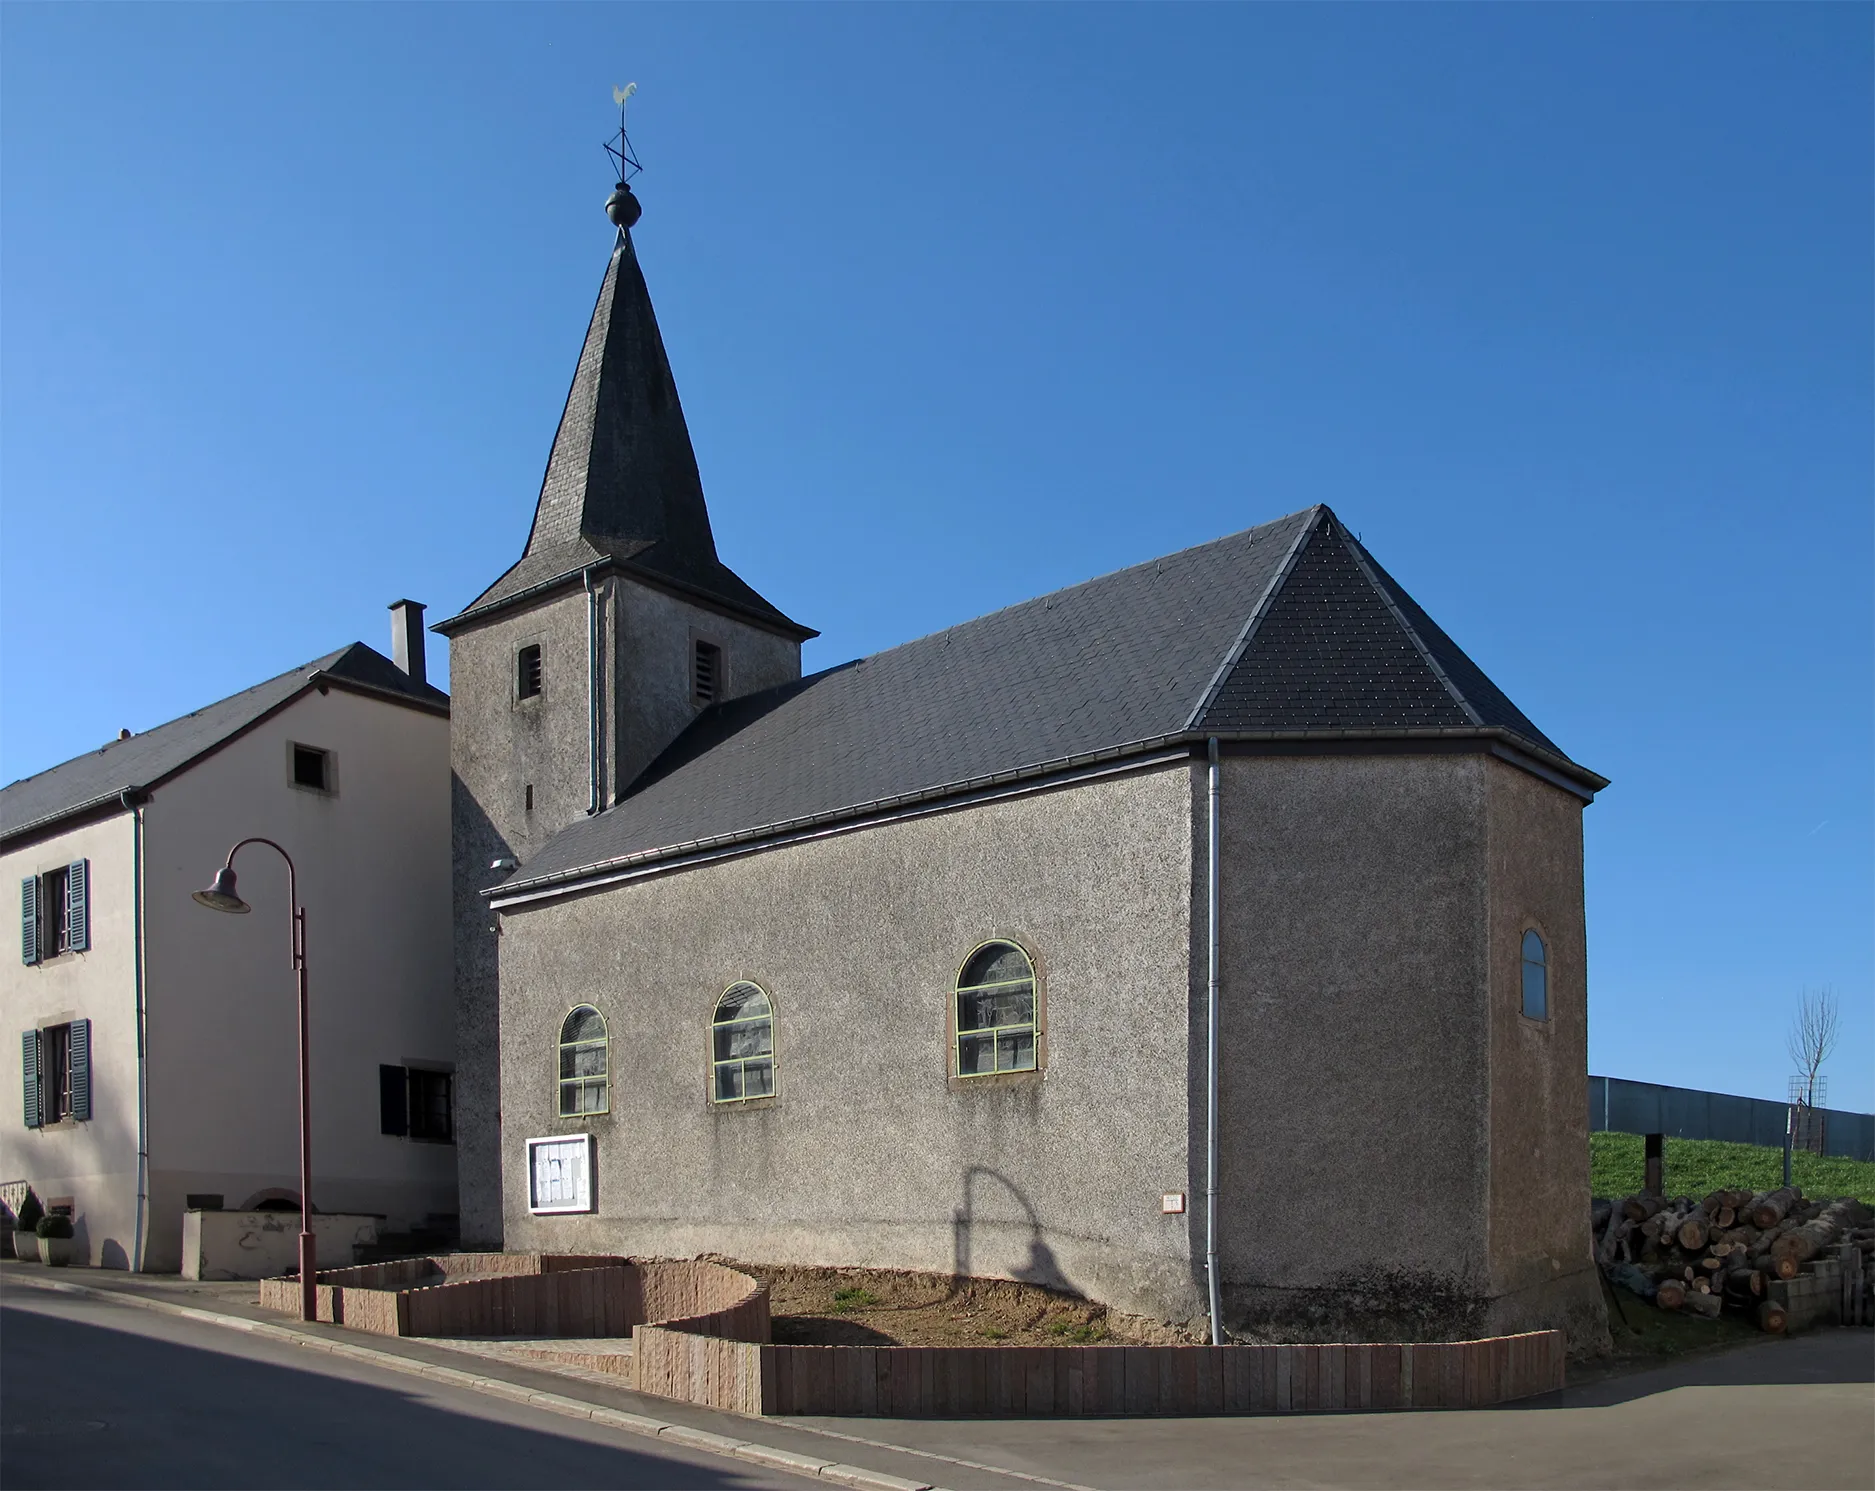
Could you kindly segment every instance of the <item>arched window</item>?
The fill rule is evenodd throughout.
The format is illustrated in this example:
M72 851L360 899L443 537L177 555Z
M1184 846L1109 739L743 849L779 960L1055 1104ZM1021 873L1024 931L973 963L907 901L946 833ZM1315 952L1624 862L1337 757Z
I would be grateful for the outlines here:
M580 1005L568 1013L561 1027L559 1049L559 1114L566 1117L609 1112L608 1086L608 1040L605 1022L599 1012L590 1005Z
M775 1090L774 1017L770 998L757 984L738 981L725 991L716 1007L712 1024L712 1099L720 1103L772 1096Z
M959 974L956 991L956 1074L963 1077L1029 1070L1037 1068L1036 992L1033 967L1026 953L1014 944L999 941L985 944L972 954Z
M1547 1019L1547 953L1544 941L1535 930L1527 930L1523 935L1521 952L1522 964L1522 1005L1524 1016L1536 1019Z

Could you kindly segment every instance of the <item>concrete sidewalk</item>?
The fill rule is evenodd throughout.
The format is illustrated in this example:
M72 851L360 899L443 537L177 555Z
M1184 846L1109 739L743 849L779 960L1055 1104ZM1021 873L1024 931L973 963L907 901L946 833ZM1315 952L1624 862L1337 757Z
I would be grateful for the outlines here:
M856 1486L901 1487L936 1483L966 1491L1039 1485L1070 1488L1405 1487L1579 1487L1699 1485L1703 1491L1771 1486L1875 1488L1875 1332L1839 1329L1691 1356L1650 1369L1594 1376L1555 1394L1485 1410L1194 1419L987 1419L983 1420L749 1419L641 1396L602 1374L475 1357L439 1342L382 1337L283 1320L253 1305L255 1287L71 1270L67 1279L44 1267L0 1263L0 1285L59 1288L196 1315L236 1329L268 1331L306 1346L461 1384L545 1409Z

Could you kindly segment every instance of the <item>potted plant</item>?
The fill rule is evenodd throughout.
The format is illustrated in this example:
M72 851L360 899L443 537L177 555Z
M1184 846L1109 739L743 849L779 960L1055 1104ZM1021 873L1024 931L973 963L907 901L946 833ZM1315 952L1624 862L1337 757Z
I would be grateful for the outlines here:
M40 1258L36 1230L37 1224L45 1215L42 1204L34 1191L29 1187L19 1209L15 1222L14 1235L15 1257L27 1261L36 1261Z
M57 1214L43 1216L36 1225L36 1238L44 1261L51 1266L66 1266L70 1263L74 1247L74 1227L69 1217Z

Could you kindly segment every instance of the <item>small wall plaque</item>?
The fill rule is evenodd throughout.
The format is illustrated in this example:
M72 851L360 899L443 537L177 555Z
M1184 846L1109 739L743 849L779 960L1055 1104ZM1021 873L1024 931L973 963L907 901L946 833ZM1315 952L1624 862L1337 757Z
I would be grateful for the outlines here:
M593 1211L593 1183L596 1154L596 1135L582 1134L527 1139L529 1210L535 1215L550 1214L588 1213Z
M1186 1209L1186 1195L1182 1193L1166 1193L1162 1195L1161 1202L1162 1214L1183 1214Z

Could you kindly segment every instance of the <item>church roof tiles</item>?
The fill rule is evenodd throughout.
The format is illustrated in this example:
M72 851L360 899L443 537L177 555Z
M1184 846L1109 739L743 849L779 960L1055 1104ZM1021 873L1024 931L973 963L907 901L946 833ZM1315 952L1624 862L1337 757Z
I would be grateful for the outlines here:
M1489 738L1585 793L1607 784L1562 753L1406 594L1327 508L1318 506L1225 538L1085 582L780 687L707 709L616 805L561 832L495 894L508 895L927 801L1220 735L1238 740L1461 736Z
M797 639L818 635L788 618L721 562L717 554L694 450L658 325L629 231L619 229L548 460L524 557L459 614L435 627L445 635L483 614L596 568L616 566L665 583Z

